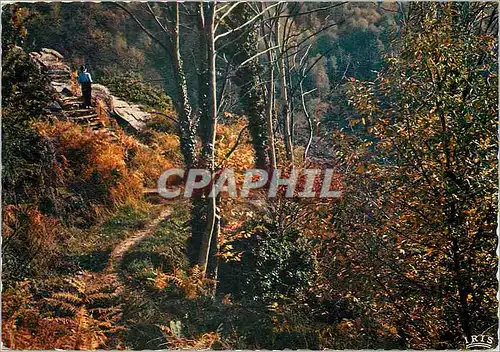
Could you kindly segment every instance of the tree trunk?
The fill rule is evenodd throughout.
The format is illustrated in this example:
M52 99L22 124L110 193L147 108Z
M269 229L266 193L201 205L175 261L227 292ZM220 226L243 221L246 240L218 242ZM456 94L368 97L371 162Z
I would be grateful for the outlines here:
M312 143L313 135L313 126L311 117L307 109L303 87L303 78L300 82L300 90L302 107L308 124L308 132L309 132L307 145L304 151L304 163L306 163L309 150Z
M217 279L219 263L219 258L217 255L219 251L219 247L218 236L220 232L220 216L216 213L214 228L212 232L212 236L210 244L209 255L209 260L207 266L207 277L215 280ZM217 285L215 284L213 288L213 293L216 294ZM220 199L217 197L216 204L220 204Z
M235 55L235 63L237 66L245 62L244 66L238 67L235 76L234 82L239 88L239 99L243 112L248 117L248 122L249 130L255 152L255 168L262 169L269 169L268 144L268 140L266 124L267 123L264 112L265 108L263 101L263 97L262 88L259 87L259 72L263 68L258 64L259 60L256 56L253 60L248 61L258 53L257 40L258 42L257 31L256 27L250 30L244 29L243 35L239 31L235 32L235 40L237 44L237 52ZM232 19L235 27L237 27L248 21L252 16L247 6L241 4L233 13Z
M174 75L176 82L176 89L178 93L178 102L175 103L178 116L180 132L180 148L184 158L184 162L187 168L191 168L194 164L195 160L195 129L192 120L192 110L189 101L186 79L183 67L183 64L180 52L179 19L179 5L177 2L174 7L175 25L172 35L173 50L172 54L174 69Z
M267 130L268 137L269 141L269 146L270 168L275 170L277 161L276 158L276 153L274 137L273 121L274 105L274 96L275 92L274 79L274 67L271 67L270 70L269 81L270 81L267 85L267 91L268 93L266 110ZM272 56L270 52L269 54L270 59L269 60L271 66L272 64Z
M203 197L200 191L199 194L193 194L191 201L190 229L191 235L187 242L186 252L191 266L198 264L199 255L203 237L206 229L206 220L207 202L207 198Z
M201 2L198 7L198 22L200 59L197 67L198 87L198 106L197 115L199 123L197 127L197 134L200 138L203 146L209 143L208 139L209 137L206 132L210 129L211 119L209 111L209 86L208 63L208 55L207 38L205 30L206 23L205 22L204 6ZM191 235L187 243L187 253L191 265L198 265L202 241L207 225L207 219L206 215L207 209L207 189L202 190L195 190L192 198L190 223ZM197 165L198 168L208 167L206 165ZM200 162L204 162L203 157Z
M209 101L209 80L210 82L208 63L209 63L207 41L207 37L205 31L206 22L205 21L204 5L201 2L198 7L198 13L199 19L198 23L199 39L199 51L201 54L201 58L197 64L198 92L198 108L197 112L199 124L198 127L198 134L201 139L202 145L205 145L207 136L205 132L209 129L210 122Z
M216 56L214 32L215 10L215 3L204 3L205 11L205 34L207 39L208 59L208 73L210 78L209 89L208 102L210 118L211 122L207 129L206 135L207 139L202 151L202 157L206 162L206 164L209 169L213 179L215 175L215 148L216 138L217 116L217 101L216 78ZM214 233L217 213L216 197L208 198L207 209L207 224L205 233L202 239L198 264L205 275L209 259L210 245L213 236L218 237L218 233Z
M289 103L287 93L287 84L285 62L285 52L286 42L281 42L280 35L280 21L279 18L276 22L276 29L275 31L276 41L279 48L278 51L278 66L280 82L280 98L281 112L283 119L284 137L285 147L287 159L293 163L293 147L291 137L291 127L290 114Z
M261 22L261 35L264 39L265 48L267 51L267 57L269 73L269 79L266 85L267 98L266 105L266 117L267 127L268 145L270 168L272 170L276 169L277 162L274 135L274 115L275 93L275 81L274 83L275 75L274 60L273 51L269 49L274 45L272 36L267 37L266 34L264 22ZM262 2L262 9L266 9L266 3ZM275 21L279 21L278 17ZM271 29L273 26L271 23Z

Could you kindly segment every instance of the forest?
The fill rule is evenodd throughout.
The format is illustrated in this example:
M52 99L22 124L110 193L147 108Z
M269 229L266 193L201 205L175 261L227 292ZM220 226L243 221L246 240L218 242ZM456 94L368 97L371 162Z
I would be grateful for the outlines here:
M39 2L2 4L1 162L2 166L2 347L11 349L126 350L160 349L223 350L232 349L465 349L473 336L488 336L489 349L497 346L498 314L498 2L272 2ZM165 200L159 187L161 175L169 169L187 170L183 175L166 179L167 189L184 189L188 171L203 169L213 178L233 169L239 195L246 170L260 169L272 175L247 197L230 195L226 188L213 197L211 182L194 190L191 196ZM319 197L319 178L329 172L330 190L339 190L340 197ZM80 77L82 65L92 75L91 107L82 100L87 91ZM271 177L292 178L297 171L295 191Z

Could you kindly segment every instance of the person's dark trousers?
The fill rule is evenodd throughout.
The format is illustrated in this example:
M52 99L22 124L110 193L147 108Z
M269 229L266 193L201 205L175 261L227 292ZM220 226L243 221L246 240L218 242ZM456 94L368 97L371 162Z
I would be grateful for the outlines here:
M89 82L82 82L81 84L83 99L83 103L84 107L90 107L91 105L91 83Z

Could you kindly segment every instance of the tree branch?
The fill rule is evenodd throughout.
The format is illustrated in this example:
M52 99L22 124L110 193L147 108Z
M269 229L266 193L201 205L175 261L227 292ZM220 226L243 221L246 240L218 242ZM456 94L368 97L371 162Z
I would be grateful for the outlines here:
M224 158L221 163L224 161L226 161L236 149L240 142L244 131L248 128L248 125L247 125L243 127L239 133L236 141L232 148L227 152Z
M241 4L241 3L237 1L221 16L215 26L214 32L215 31L216 31L218 27L219 23L221 23L225 17L227 17L237 6ZM226 4L225 6L227 6Z
M150 32L136 16L128 9L123 5L118 2L113 3L123 10L130 16L134 19L134 20L140 27L150 38L156 42L167 52L170 57L172 57L172 54L169 47L164 43Z
M159 19L154 12L149 3L146 3L149 12L155 20L158 25L166 34L170 34L168 29L165 27L163 25L159 20Z
M259 56L265 54L269 51L275 49L279 47L278 45L272 47L265 49L265 50L258 53L249 58L243 62L237 67L238 69L242 67L246 64L253 60Z
M273 18L276 18L295 17L309 14L326 10L344 5L349 2L346 1L346 2L337 3L333 5L323 7L314 9L307 11L295 13L296 14L280 15Z
M277 3L272 5L263 10L243 24L231 30L216 36L214 40L216 41L219 39L231 34L244 28L252 23L256 20L266 12L273 8L282 3L283 2L279 2Z
M154 114L163 116L167 118L173 122L177 124L179 124L179 121L176 119L164 113L157 111L154 110L149 112L150 114Z

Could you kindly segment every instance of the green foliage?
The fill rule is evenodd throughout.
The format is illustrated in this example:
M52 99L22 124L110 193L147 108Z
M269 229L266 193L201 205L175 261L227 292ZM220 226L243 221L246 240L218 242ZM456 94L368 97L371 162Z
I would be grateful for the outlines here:
M150 280L155 277L153 270L159 270L169 273L175 268L184 270L188 270L188 264L185 252L185 248L188 235L188 229L185 224L187 214L185 209L180 205L174 211L172 218L162 222L153 235L146 238L125 254L122 264L122 269L127 275L132 284L142 287L148 287L152 289L154 282Z
M171 99L167 97L162 89L144 82L140 74L130 71L105 78L101 82L108 87L112 93L128 101L145 105L148 107L161 111L171 108L172 104Z
M176 321L170 321L169 325L173 335L178 338L180 338L182 335L182 323L178 320Z
M136 209L130 205L126 205L120 207L115 214L104 223L102 229L103 234L111 236L115 236L123 233L129 230L134 230L139 229L143 227L148 217L148 213L144 210Z
M44 118L45 109L52 100L52 94L46 78L39 71L38 67L30 59L27 53L18 47L10 46L2 54L2 158L3 169L2 176L4 202L11 203L17 200L25 201L35 194L48 191L41 186L41 184L56 182L57 178L49 168L54 159L53 147L46 141L31 127L31 123Z
M333 44L337 48L334 52L335 58L336 70L330 74L335 81L340 81L348 77L355 77L361 80L367 80L374 79L377 71L381 69L383 62L383 43L387 41L380 40L379 35L367 30L357 30L341 36L338 42Z
M255 294L260 298L267 300L280 301L284 299L295 297L305 293L313 284L315 273L315 266L311 243L303 238L301 238L299 233L288 233L283 236L279 236L277 232L269 232L265 230L261 233L258 232L254 235L263 237L253 250L251 256L248 260L254 263L254 270L251 271L254 277L247 282L251 286L255 285Z
M282 232L272 223L247 224L251 234L250 237L237 240L232 244L236 252L242 252L241 261L226 263L222 265L220 276L222 281L220 288L222 292L230 293L239 298L268 302L279 301L302 300L315 281L317 268L314 253L312 241L304 237L298 230L292 229Z
M37 14L36 12L32 12L28 9L24 7L21 7L17 4L7 4L2 9L2 49L5 50L9 46L15 45L22 46L28 34L26 26Z
M75 69L84 62L88 66L95 80L112 72L128 70L136 70L144 68L145 56L144 49L151 44L141 32L137 31L133 21L124 17L114 4L98 3L89 4L77 3L59 3L55 4L43 3L24 5L33 13L39 14L27 26L28 34L24 44L32 51L43 47L52 48L62 53Z

